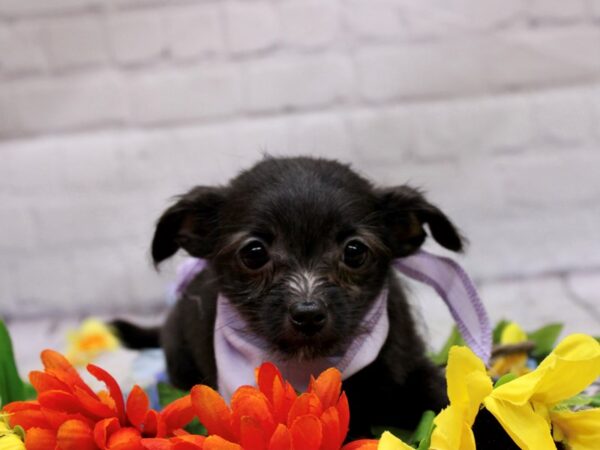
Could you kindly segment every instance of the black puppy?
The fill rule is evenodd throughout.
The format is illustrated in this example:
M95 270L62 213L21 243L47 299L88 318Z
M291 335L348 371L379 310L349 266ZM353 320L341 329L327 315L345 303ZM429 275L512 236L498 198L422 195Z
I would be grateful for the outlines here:
M218 378L213 339L218 296L223 294L239 313L249 334L259 337L277 358L309 362L317 358L343 354L352 341L367 333L363 319L382 291L388 289L387 306L389 332L376 359L343 382L351 408L351 436L369 436L371 425L384 425L406 428L414 427L425 409L440 410L447 402L443 373L426 357L424 344L417 332L401 283L390 267L391 259L409 255L419 249L427 235L423 225L427 224L433 238L448 250L461 251L463 244L460 234L444 213L425 199L419 191L407 186L378 189L344 165L330 160L306 158L267 158L223 187L196 187L183 196L161 216L158 222L152 246L152 255L156 265L182 248L191 255L208 260L208 267L190 282L160 332L160 339L150 330L143 330L123 322L116 323L123 340L136 348L159 343L165 350L170 378L177 387L188 389L200 382L217 388Z

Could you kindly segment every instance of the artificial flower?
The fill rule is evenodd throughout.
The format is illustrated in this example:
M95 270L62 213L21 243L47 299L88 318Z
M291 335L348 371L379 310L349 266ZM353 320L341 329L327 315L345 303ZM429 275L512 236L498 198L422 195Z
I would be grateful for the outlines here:
M499 356L494 359L488 372L491 377L500 377L506 374L511 373L517 376L521 376L530 371L527 365L528 355L526 351L520 351L520 352ZM519 344L527 341L527 334L516 322L511 322L503 328L500 338L500 344L504 345Z
M597 439L594 447L581 444L598 435L598 425L593 427L593 420L599 413L579 411L575 413L561 412L552 410L558 403L579 393L600 376L600 344L592 337L580 334L576 334L567 337L543 360L536 370L496 388L483 402L485 406L494 416L519 447L526 450L556 449L550 426L554 425L556 437L565 441L574 448L587 449L597 448ZM575 446L574 441L580 446Z
M9 421L12 426L20 426L26 430L25 445L28 450L44 450L58 448L65 450L93 450L97 449L124 450L142 450L142 437L163 437L173 435L175 430L179 429L191 421L193 414L189 398L179 400L167 406L163 412L159 413L149 408L149 400L142 389L135 385L125 402L120 388L112 376L102 369L90 364L87 370L98 380L104 382L108 390L96 393L85 383L71 364L59 353L47 349L42 354L44 372L36 371L30 372L30 380L38 395L37 401L12 402L3 409L9 414Z
M450 405L438 414L434 421L435 426L431 438L431 450L475 450L475 442L472 427L483 399L491 392L493 388L491 380L487 374L485 366L481 360L467 347L453 346L450 351L446 370L447 388Z
M69 344L67 349L66 356L70 363L76 366L84 366L98 357L101 353L114 350L119 347L119 341L105 324L100 320L93 318L88 318L81 324L80 328L69 332L67 337Z
M13 430L6 421L6 416L0 414L0 450L25 450L25 446L21 435L18 430Z

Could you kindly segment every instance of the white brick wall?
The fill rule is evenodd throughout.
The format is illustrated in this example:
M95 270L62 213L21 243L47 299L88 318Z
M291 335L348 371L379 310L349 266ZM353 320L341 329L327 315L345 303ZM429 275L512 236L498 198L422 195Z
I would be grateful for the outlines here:
M173 267L157 276L148 260L148 247L156 218L175 195L195 184L221 183L268 152L277 155L310 154L341 158L381 184L412 183L422 187L454 218L472 241L468 253L461 259L481 285L494 319L514 316L530 327L547 320L570 320L570 330L600 330L600 213L600 3L596 0L433 0L286 0L228 1L91 0L0 0L0 313L14 317L48 314L154 310L162 304L163 287ZM448 318L436 308L426 309L434 335L445 335Z

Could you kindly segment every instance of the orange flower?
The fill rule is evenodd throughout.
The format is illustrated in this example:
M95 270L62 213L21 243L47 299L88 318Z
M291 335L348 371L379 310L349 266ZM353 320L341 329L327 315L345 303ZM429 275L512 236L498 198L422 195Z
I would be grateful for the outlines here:
M68 361L59 353L46 349L41 355L44 366L44 372L34 371L30 373L30 380L39 395L37 401L13 402L5 407L11 426L22 426L26 431L25 445L28 450L45 450L57 448L64 450L143 450L142 437L159 437L172 436L175 431L190 422L193 417L192 405L189 396L172 403L163 412L159 413L149 408L149 401L143 390L135 385L125 402L120 388L112 376L102 369L90 364L87 368L90 374L106 385L107 390L96 393L86 384Z
M192 389L191 398L194 411L211 436L204 443L203 450L221 449L242 450L339 450L347 434L349 422L349 408L346 395L341 390L342 381L340 372L334 368L326 370L316 379L312 378L307 392L298 396L291 385L285 381L276 367L269 363L264 363L257 372L257 380L258 388L242 386L233 394L230 408L216 391L207 386L197 386ZM365 448L374 441L361 441L360 443L348 444L344 450Z

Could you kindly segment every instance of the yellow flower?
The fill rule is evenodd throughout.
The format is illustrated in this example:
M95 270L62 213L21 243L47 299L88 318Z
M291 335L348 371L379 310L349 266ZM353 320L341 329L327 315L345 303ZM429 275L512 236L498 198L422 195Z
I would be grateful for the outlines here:
M475 443L472 427L483 399L491 392L493 388L491 380L487 374L483 363L469 348L455 346L450 350L446 374L450 404L434 420L435 427L432 434L430 450L475 450Z
M90 362L103 352L115 350L119 345L118 339L113 335L108 327L101 321L97 319L91 318L85 320L78 330L71 331L68 336L69 345L66 354L67 359L74 365L79 366L83 366Z
M527 367L527 361L528 357L526 351L512 354L500 356L494 359L491 367L487 373L493 377L500 377L508 373L512 373L518 376L524 375L530 371ZM500 339L500 344L516 344L527 341L527 333L517 324L511 321L503 330Z
M597 434L597 430L589 423L590 417L597 417L597 413L580 411L576 413L550 411L556 404L579 393L600 376L600 344L590 336L575 334L564 339L548 357L544 359L537 369L532 372L496 388L483 402L485 406L495 417L519 447L525 450L543 450L556 448L551 431L551 421L555 419L556 437L567 441L571 446L573 442L585 443L590 435ZM574 449L588 449L597 448L597 440L596 447L572 445Z
M578 450L597 449L600 442L600 408L595 408L576 411L571 411L567 410L561 411L551 411L550 416L553 427L553 436L555 441L568 443L569 449Z
M391 433L387 431L385 431L380 438L377 450L414 450L414 448L405 443Z
M13 430L9 426L5 421L5 417L0 414L0 450L25 450L25 446L20 436Z

